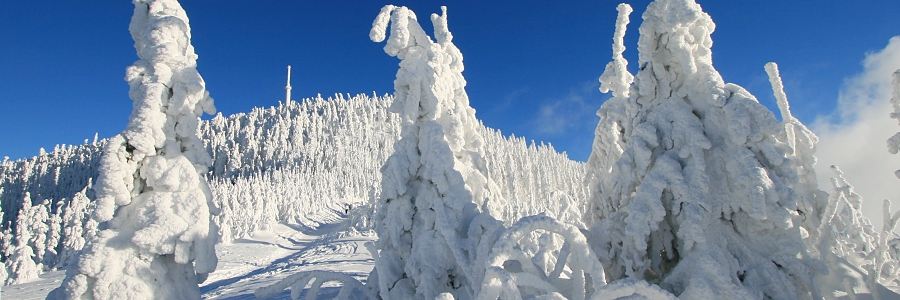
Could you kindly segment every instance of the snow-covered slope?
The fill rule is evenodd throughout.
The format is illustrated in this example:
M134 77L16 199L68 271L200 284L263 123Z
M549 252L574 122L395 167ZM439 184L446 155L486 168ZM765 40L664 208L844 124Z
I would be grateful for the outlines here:
M207 175L215 201L223 206L223 214L216 216L224 242L250 235L256 230L267 228L279 222L314 224L305 214L326 211L331 202L342 201L362 210L351 215L351 220L361 227L369 226L368 201L380 192L380 169L399 137L399 120L386 112L393 97L335 95L327 99L320 97L289 102L267 108L260 108L226 117L219 115L200 124L199 133L213 160L213 165ZM10 235L1 243L8 252L15 249L15 224L27 192L32 200L27 206L47 210L51 220L56 215L60 220L59 228L50 223L46 231L35 232L56 243L45 246L45 252L56 251L43 257L44 269L62 267L69 263L74 250L83 246L85 237L94 235L98 224L89 218L93 208L94 192L87 186L94 179L106 139L75 145L63 145L51 152L28 159L0 162L0 200L3 206L3 227ZM510 223L521 217L543 211L573 221L580 220L581 207L574 204L586 198L586 189L580 184L585 164L571 160L548 145L529 143L523 137L505 137L499 131L478 125L477 130L483 137L490 178L497 182L505 201L500 212L504 221Z
M345 202L333 202L328 209L306 217L320 224L314 228L303 225L282 223L274 224L267 230L216 247L219 266L200 287L203 299L256 299L254 293L256 289L270 285L294 273L312 270L324 270L345 273L364 281L373 266L373 260L363 244L376 239L371 231L357 232L347 225L346 216L341 210ZM2 287L2 299L36 300L44 299L51 290L59 286L64 276L64 271L51 271L25 283ZM326 284L321 291L322 298L332 298L337 291L333 284ZM290 291L284 291L268 299L290 299Z

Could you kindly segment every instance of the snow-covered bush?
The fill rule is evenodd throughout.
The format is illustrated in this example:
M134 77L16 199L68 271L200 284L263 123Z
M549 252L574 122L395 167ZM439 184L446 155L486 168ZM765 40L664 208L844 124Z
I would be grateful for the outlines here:
M710 33L716 28L710 17L692 0L658 0L650 4L643 16L638 47L640 70L635 77L628 73L622 53L624 47L622 38L630 9L621 6L614 42L613 60L600 78L602 91L613 90L614 97L602 105L586 182L593 184L590 215L585 218L593 223L591 243L605 267L608 281L626 278L646 280L684 298L754 298L793 299L817 293L813 281L815 262L808 258L798 211L805 213L797 202L799 175L788 153L793 152L785 139L785 126L750 94L739 86L725 83L712 65Z
M214 248L218 231L209 216L217 213L206 180L200 174L205 173L211 161L197 134L199 116L203 113L213 113L215 109L196 67L197 56L190 42L190 29L185 12L176 0L134 0L135 11L129 28L140 59L127 69L126 78L130 86L129 96L134 100L134 109L125 130L110 140L105 149L96 186L97 205L93 216L100 222L107 222L109 228L100 232L98 238L81 252L77 264L68 269L66 280L50 297L73 299L84 297L99 299L199 299L198 285L217 264Z
M577 227L559 222L545 215L537 215L523 218L504 231L491 250L481 288L477 299L515 299L525 295L531 297L544 297L572 299L583 299L587 296L600 297L603 292L595 292L606 285L603 267L588 246L586 238ZM524 241L536 235L532 233L539 233L537 241Z

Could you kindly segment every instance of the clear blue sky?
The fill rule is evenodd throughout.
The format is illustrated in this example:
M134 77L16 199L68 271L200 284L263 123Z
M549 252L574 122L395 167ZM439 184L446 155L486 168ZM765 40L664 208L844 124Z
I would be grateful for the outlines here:
M414 9L430 33L427 15L447 4L450 30L465 59L468 94L477 116L488 126L553 145L579 161L587 158L598 118L594 113L610 95L599 93L597 80L610 56L617 1L421 1L393 2ZM79 144L98 132L101 139L122 131L132 108L123 77L126 68L137 59L127 27L134 7L129 1L46 1L5 1L0 10L0 157L21 158L36 155L40 146L50 151L55 144ZM390 94L398 60L383 53L382 46L368 40L369 26L386 1L226 1L182 0L189 17L200 71L220 112L226 115L248 111L255 106L273 106L284 97L285 65L293 65L293 98L340 93ZM890 37L900 34L900 0L862 1L702 1L698 1L717 23L713 49L714 64L726 81L745 86L766 105L775 110L774 100L762 65L769 61L778 61L795 116L805 122L833 111L844 78L862 71L860 63L866 52L884 48ZM649 1L629 1L635 9L625 40L631 69L636 68L636 44L641 14Z

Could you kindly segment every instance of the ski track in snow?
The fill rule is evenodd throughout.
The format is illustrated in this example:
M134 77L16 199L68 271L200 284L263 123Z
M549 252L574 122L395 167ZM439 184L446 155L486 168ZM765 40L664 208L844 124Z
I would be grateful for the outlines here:
M317 220L312 222L320 225L284 224L280 223L265 231L258 232L251 238L239 239L230 244L220 244L215 247L219 260L218 267L200 287L203 299L256 299L253 293L256 289L273 284L287 276L303 271L321 270L340 272L350 275L363 282L374 265L372 258L364 246L365 243L377 239L373 233L349 233L342 222L344 216L333 214L319 215ZM59 285L65 277L65 271L55 271L43 274L37 279L26 283L3 287L0 297L4 299L19 299L23 300L44 299L48 293ZM334 297L340 289L335 283L326 283L320 291L320 296L325 299ZM281 293L268 299L290 299L290 289Z

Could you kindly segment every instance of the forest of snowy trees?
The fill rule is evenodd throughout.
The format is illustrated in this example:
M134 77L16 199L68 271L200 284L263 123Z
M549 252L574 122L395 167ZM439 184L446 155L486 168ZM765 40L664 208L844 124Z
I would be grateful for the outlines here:
M344 283L337 298L428 299L855 299L862 294L878 300L900 295L900 238L894 232L900 213L890 214L891 201L883 201L884 228L874 228L861 212L862 200L835 165L832 174L815 174L817 136L792 115L776 63L764 65L778 104L780 119L740 85L726 83L712 64L713 19L692 0L656 0L643 12L638 45L640 71L632 75L622 54L632 7L620 3L613 38L613 59L599 75L602 91L613 94L600 108L591 157L585 165L550 147L484 127L469 104L462 53L453 42L447 8L429 16L432 30L426 30L416 14L406 7L387 5L376 15L369 37L400 61L393 95L315 97L202 121L200 115L214 113L213 101L197 69L187 15L176 0L134 0L135 12L130 28L140 60L126 70L134 110L122 134L80 145L62 145L32 158L0 163L0 262L0 277L6 285L24 282L48 270L66 270L66 278L48 299L199 299L198 284L216 267L215 244L228 243L282 223L318 226L316 215L344 212L346 228L378 236L367 246L375 266L364 282L335 271L317 270L297 273L256 292L262 298L291 288L294 300L309 286L311 299L326 280ZM900 70L894 74L893 118L900 119ZM891 154L900 150L900 133L886 141ZM817 176L833 177L831 186L818 186Z
M206 175L215 201L222 207L223 213L214 217L221 230L221 242L228 242L280 222L297 223L316 222L305 218L317 212L338 209L341 203L352 204L355 226L361 230L370 229L368 201L380 191L380 168L392 150L392 145L399 137L399 122L386 111L393 97L354 96L336 95L326 100L320 97L288 102L271 108L257 108L248 113L225 117L220 115L200 123L199 133L214 162ZM3 204L3 261L10 261L19 245L26 245L35 254L33 271L11 276L5 281L10 284L33 278L43 271L63 268L71 263L74 255L98 230L98 223L92 219L94 194L91 184L96 178L100 159L107 139L79 145L63 145L50 152L32 158L0 163L0 198ZM584 199L587 190L580 182L584 173L584 164L572 160L547 145L536 145L518 137L505 137L498 131L479 125L478 130L487 144L488 167L493 180L499 183L504 199L517 199L521 201L507 201L500 209L503 219L510 223L523 216L545 211L554 216L578 220L582 210L574 199ZM15 231L27 232L29 239L42 239L41 247L32 242L17 244ZM47 216L40 223L30 216L40 212ZM264 149L279 149L267 154Z

